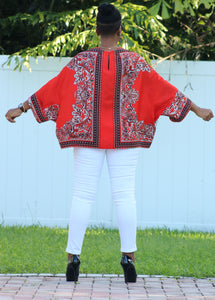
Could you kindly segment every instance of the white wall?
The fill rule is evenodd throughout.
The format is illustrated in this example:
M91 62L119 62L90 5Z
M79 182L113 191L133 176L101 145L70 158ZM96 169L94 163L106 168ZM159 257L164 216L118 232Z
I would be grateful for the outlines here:
M21 116L15 124L10 124L4 117L7 110L18 105L59 72L69 59L48 58L47 60L39 59L39 64L32 63L32 74L25 69L21 72L14 72L12 68L0 67L0 123L1 132L0 165L0 223L7 225L17 224L24 225L36 224L65 227L68 223L69 213L73 182L73 148L61 150L55 136L55 122L49 122L39 125L35 120L31 112ZM214 152L215 146L214 135L215 129L214 120L208 123L196 118L191 111L187 117L182 123L171 123L167 117L161 117L158 122L156 136L150 149L142 149L137 172L137 184L136 188L137 204L138 226L142 228L149 227L165 226L169 228L215 231L215 165ZM215 75L215 62L168 62L158 64L156 70L200 106L209 107L215 111L214 97ZM106 164L104 166L96 202L93 208L90 225L117 227L115 213L110 194L110 187ZM0 66L6 61L7 56L0 56Z

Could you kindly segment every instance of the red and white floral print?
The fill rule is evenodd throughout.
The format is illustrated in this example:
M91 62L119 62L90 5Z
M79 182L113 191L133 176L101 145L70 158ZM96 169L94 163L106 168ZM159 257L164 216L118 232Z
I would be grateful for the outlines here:
M44 109L43 112L47 120L51 120L56 122L58 116L59 106L60 105L54 104Z
M191 102L190 101L185 95L178 90L177 91L174 101L172 102L170 106L166 108L162 115L167 116L169 116L171 120L177 122L181 121L184 117L184 114L189 110Z
M108 149L128 147L144 147L149 148L153 140L156 128L155 123L161 114L169 116L170 120L177 122L181 121L186 115L190 109L191 101L174 87L157 74L146 62L140 55L120 48L116 51L106 52L98 48L95 48L76 55L61 72L61 73L50 81L34 94L30 98L31 106L34 114L38 122L44 122L48 120L56 121L56 131L57 137L62 148L74 146L104 148Z
M76 104L71 107L73 108L72 115L72 119L57 131L57 136L60 142L75 139L77 140L88 141L88 142L93 140L93 122L94 100L94 91L95 71L97 52L87 52L87 51L81 54L83 55L78 55L68 63L67 67L75 71L74 79L75 79L73 84L77 86L77 89L74 95L76 99Z
M151 142L153 138L155 131L155 127L151 124L145 124L143 120L138 121L137 114L135 110L134 105L139 99L139 91L133 87L134 83L138 76L140 72L150 72L151 69L144 59L134 54L132 56L130 52L125 52L120 54L122 62L122 74L120 92L120 113L121 135L121 142L131 142L144 141Z

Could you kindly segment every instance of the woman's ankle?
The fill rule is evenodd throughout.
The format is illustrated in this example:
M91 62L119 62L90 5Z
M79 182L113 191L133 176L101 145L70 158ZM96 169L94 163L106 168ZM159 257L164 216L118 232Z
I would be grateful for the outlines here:
M68 253L68 262L72 260L74 255L76 255L79 259L80 257L80 255Z
M68 253L68 261L69 261L73 258L73 254Z
M135 261L135 256L134 252L128 252L130 253L124 252L122 252L122 255L127 255L134 263Z

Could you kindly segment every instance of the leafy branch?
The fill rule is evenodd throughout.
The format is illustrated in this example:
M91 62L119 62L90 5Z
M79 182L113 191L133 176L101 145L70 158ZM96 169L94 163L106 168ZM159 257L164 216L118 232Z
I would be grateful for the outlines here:
M210 42L210 43L194 46L188 47L190 48L183 49L174 53L172 53L172 54L162 58L160 56L159 59L157 63L157 64L162 62L166 60L172 59L176 56L182 53L183 53L194 50L195 49L199 49L205 47L213 47L215 46L215 42Z
M145 5L140 5L121 0L115 0L114 5L120 10L122 17L123 31L120 46L126 49L137 52L147 60L153 59L157 59L161 61L175 58L180 59L185 57L191 59L198 57L202 59L215 60L214 38L215 34L215 0L149 0L144 2ZM0 54L10 54L4 65L10 66L13 60L16 69L21 70L24 65L30 70L30 57L34 57L37 61L38 56L45 58L48 56L72 56L81 51L98 46L98 41L95 29L96 23L97 6L93 6L83 9L68 11L57 11L56 6L64 0L55 1L51 0L47 11L37 11L32 14L25 12L23 13L19 12L14 15L0 19Z
M4 65L10 66L12 60L15 64L14 70L21 70L23 65L31 71L29 58L33 56L36 60L38 56L47 57L48 55L57 56L70 56L82 50L98 46L97 36L95 31L97 7L91 7L90 9L74 11L72 12L62 12L58 14L50 12L39 13L39 12L32 16L26 14L22 16L22 20L29 24L35 25L39 23L43 23L43 37L47 40L44 40L39 44L33 47L28 47L20 50L10 55ZM121 12L124 28L120 45L126 49L140 53L142 55L148 60L150 56L154 57L157 55L150 52L143 44L148 39L159 39L165 41L165 33L167 30L159 21L156 17L150 16L147 11L146 7L129 3L121 5L117 3L115 4ZM17 21L17 15L13 18L11 18L12 23ZM62 34L58 34L61 32L66 32ZM20 20L20 15L18 17Z

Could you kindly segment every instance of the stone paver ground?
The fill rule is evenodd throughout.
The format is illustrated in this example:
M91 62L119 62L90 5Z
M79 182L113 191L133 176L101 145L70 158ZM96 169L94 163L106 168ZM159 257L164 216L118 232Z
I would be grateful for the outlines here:
M38 300L67 300L71 299L76 300L118 300L129 299L133 300L137 299L142 300L204 300L215 300L215 278L207 279L181 278L177 279L173 278L154 276L143 276L139 275L136 283L131 283L125 284L123 276L93 274L89 275L80 274L79 281L76 285L74 282L66 282L65 276L61 274L54 276L50 274L42 274L38 275L34 274L12 275L6 275L0 274L0 300L27 300L31 299Z

